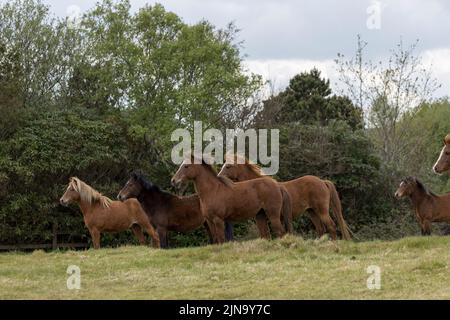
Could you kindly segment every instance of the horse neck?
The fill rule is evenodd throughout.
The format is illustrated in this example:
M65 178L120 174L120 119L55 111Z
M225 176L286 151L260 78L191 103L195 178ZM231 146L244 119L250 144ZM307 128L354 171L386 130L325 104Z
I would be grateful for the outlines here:
M163 191L149 190L143 189L140 194L137 198L139 202L144 204L149 210L153 209L162 205L166 205L168 200L169 199L171 195L161 192Z
M425 201L430 200L431 196L432 195L427 194L424 190L417 188L415 188L415 189L411 195L410 196L411 199L415 207L416 207L423 203L423 201Z
M195 188L198 195L200 199L204 199L207 198L210 193L215 190L215 189L220 187L221 182L217 176L216 176L211 172L204 168L202 168L199 174L193 179Z
M242 175L241 173L239 181L244 181L254 179L262 177L256 173L252 170L246 166L244 168L246 169L242 170Z
M87 216L92 212L92 208L95 204L94 203L90 203L80 199L78 202L78 204L83 215L83 216Z

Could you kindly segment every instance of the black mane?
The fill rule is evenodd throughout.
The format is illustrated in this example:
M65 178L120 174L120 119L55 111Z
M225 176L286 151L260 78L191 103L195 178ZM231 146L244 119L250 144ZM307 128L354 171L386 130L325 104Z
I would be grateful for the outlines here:
M407 182L409 182L414 181L417 186L417 187L427 194L433 196L438 196L432 190L427 187L419 180L415 177L411 177L411 176L406 178L402 181Z
M144 174L139 171L135 171L131 174L131 178L132 178L141 184L142 188L147 191L152 192L163 193L167 193L163 191L158 186L154 184L145 177Z

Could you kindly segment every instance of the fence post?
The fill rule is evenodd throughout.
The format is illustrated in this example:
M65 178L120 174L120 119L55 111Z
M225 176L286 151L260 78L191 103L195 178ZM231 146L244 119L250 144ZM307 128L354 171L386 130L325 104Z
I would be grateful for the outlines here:
M52 242L52 249L55 250L57 249L57 224L55 221L52 226L53 239Z

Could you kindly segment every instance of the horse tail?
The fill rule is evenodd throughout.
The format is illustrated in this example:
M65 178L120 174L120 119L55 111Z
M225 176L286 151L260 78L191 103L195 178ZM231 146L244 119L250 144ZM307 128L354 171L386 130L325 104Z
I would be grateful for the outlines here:
M231 222L225 221L225 237L227 242L235 240L234 239L233 224Z
M342 211L342 207L340 199L334 183L328 180L324 180L325 183L330 192L330 205L333 216L337 221L343 237L346 241L351 239L351 230L345 221L343 217Z
M289 194L284 187L281 187L282 197L283 201L282 206L282 210L281 214L283 218L284 226L287 233L293 233L292 220L292 207L291 198Z

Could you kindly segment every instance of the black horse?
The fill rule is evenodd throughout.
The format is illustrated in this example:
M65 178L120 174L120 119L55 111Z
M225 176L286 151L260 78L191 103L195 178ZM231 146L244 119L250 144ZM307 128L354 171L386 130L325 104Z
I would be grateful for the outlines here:
M205 227L209 237L210 243L212 243L212 235L200 209L199 197L196 195L182 197L163 191L157 186L146 179L143 174L137 172L133 172L128 181L118 195L118 199L122 201L131 198L137 198L147 215L159 234L160 242L162 248L168 248L168 239L167 235L168 231L184 232L188 232L196 229L203 225ZM231 223L227 222L225 228L225 236L228 242L233 240L233 227Z

